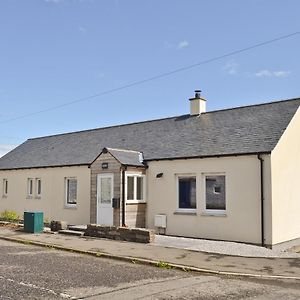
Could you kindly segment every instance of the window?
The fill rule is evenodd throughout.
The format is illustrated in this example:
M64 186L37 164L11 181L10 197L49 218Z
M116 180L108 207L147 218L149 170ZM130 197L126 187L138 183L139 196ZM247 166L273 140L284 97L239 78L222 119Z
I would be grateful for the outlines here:
M3 179L3 195L5 198L8 194L8 180L7 179Z
M206 210L211 211L223 211L223 213L226 209L226 201L225 180L225 175L217 175L215 176L205 176L205 205Z
M41 195L42 190L42 186L41 179L40 178L36 178L36 197L40 197Z
M126 178L127 188L126 193L127 191L127 201L144 202L145 202L145 197L144 192L145 190L144 185L145 183L144 176L139 174L139 175L128 174Z
M28 197L32 197L33 193L33 180L32 178L28 178L27 181L27 195Z
M196 176L182 176L178 177L178 208L181 209L186 209L195 210L196 208Z
M69 206L76 206L77 202L77 179L75 178L66 178L66 205Z

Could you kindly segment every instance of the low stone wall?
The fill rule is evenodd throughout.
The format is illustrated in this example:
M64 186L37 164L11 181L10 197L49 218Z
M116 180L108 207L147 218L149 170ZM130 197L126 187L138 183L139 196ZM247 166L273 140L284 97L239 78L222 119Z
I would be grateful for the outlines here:
M147 243L153 242L155 238L155 234L154 230L135 228L120 227L110 226L104 226L93 224L89 224L91 225L87 225L87 228L84 234L86 236L104 238L116 240L120 240L132 242Z

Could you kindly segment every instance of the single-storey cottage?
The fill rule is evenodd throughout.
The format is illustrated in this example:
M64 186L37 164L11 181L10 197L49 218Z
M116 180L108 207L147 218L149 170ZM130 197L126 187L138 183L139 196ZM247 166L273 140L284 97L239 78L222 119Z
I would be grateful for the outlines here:
M300 99L293 99L248 106L205 112L205 101L196 90L195 98L190 99L190 114L174 117L29 139L0 159L0 211L7 209L17 211L20 215L25 211L43 211L46 218L67 221L72 224L95 223L109 225L155 228L168 235L246 242L268 246L300 238L300 200L298 187L300 164Z

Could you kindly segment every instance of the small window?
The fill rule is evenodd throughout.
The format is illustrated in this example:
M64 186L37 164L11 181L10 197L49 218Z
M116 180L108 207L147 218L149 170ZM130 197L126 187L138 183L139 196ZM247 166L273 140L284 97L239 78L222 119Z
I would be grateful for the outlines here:
M143 175L133 175L129 174L131 175L127 175L126 179L127 185L127 191L126 189L127 195L127 201L131 201L144 202L145 200L144 194L145 190L144 185L145 184L144 177Z
M7 179L3 179L3 196L7 197L6 196L8 195L8 180Z
M188 177L179 177L178 180L178 196L179 204L178 208L181 209L196 209L196 178L195 176L192 176Z
M32 197L33 193L33 180L32 178L28 178L27 181L27 195L28 197Z
M205 179L205 184L206 190L205 195L206 199L206 210L223 211L227 210L226 209L226 203L225 182L225 175L219 175L215 176L206 176Z
M66 204L69 205L76 205L77 203L77 179L75 178L66 178Z
M41 196L42 190L42 183L40 178L36 178L36 196L39 197Z

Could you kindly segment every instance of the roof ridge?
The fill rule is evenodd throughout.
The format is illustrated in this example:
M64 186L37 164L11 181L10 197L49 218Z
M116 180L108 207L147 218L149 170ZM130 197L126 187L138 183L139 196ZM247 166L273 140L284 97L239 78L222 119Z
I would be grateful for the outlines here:
M128 152L141 153L140 151L130 150L118 148L116 148L104 147L108 150L115 150L124 152Z
M45 138L61 136L75 134L94 131L107 129L134 125L139 124L154 122L166 120L171 119L179 118L187 116L192 117L200 117L196 115L194 116L189 115L191 114L182 114L184 115L179 115L175 116L167 117L156 119L146 120L128 123L122 124L112 125L103 127L99 127L95 128L76 131L61 133L50 135L37 137L33 138L29 138L28 140L33 140ZM298 98L293 98L287 99L277 100L255 104L251 104L247 105L228 108L219 109L203 113L203 115L217 112L233 110L259 106L268 105L285 102L300 100L299 96Z
M264 102L255 104L244 105L230 108L219 109L211 111L205 112L204 114L212 113L216 112L232 110L239 109L247 108L251 107L255 107L259 106L270 105L285 102L300 100L299 96L298 98L292 98L288 99L276 100L268 102Z

